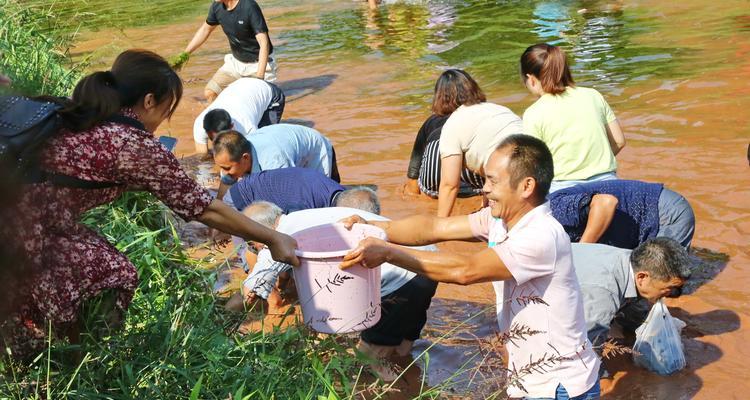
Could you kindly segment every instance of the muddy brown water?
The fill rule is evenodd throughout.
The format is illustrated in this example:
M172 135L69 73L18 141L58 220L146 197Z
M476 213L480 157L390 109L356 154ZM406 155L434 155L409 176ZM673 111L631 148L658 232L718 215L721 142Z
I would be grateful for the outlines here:
M745 154L750 138L750 10L747 1L733 0L720 2L689 0L678 3L645 0L602 3L593 1L516 3L446 2L389 3L373 14L357 1L261 2L275 43L280 85L289 95L284 120L315 127L334 142L344 183L377 183L385 216L396 218L416 213L435 213L436 202L400 193L413 137L428 112L432 85L443 67L461 67L473 74L492 101L508 106L520 114L533 101L516 77L516 60L525 46L543 40L565 45L574 61L574 75L580 83L603 91L624 126L628 144L618 157L620 177L661 182L685 196L692 203L698 221L693 245L703 262L691 294L667 301L673 314L689 324L683 333L688 368L670 377L660 377L633 366L626 356L607 363L615 378L606 398L618 399L750 398L748 303L749 298L750 170ZM433 386L467 365L489 364L476 339L492 337L495 327L492 310L468 321L469 317L493 304L495 295L489 284L466 287L440 284L420 350L432 343L427 383ZM200 100L204 83L219 66L228 44L218 29L180 74L187 81L184 99L173 118L157 132L180 138L176 151L207 184L212 180L210 167L192 157L192 123L205 104ZM200 4L192 18L159 26L84 34L76 51L106 66L118 51L131 47L148 48L168 57L181 51L203 18ZM445 393L459 397L480 398L494 377L491 368L477 369L465 374ZM451 243L440 245L444 251L471 252L479 246ZM479 207L478 199L461 200L458 211L467 213ZM447 338L435 340L462 323L466 324Z

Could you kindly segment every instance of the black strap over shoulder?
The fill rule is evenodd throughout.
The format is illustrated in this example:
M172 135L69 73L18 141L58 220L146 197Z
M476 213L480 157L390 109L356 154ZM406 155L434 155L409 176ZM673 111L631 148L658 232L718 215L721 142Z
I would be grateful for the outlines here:
M62 99L50 98L31 98L20 96L0 96L0 159L5 167L2 173L16 176L23 183L39 183L47 181L59 186L87 189L99 189L113 187L121 185L121 183L88 181L71 176L44 171L39 168L39 151L47 140L58 132L62 126L62 120L58 112L62 107L63 101L55 101ZM121 115L114 115L106 120L126 125L145 131L145 126L139 121L133 118Z

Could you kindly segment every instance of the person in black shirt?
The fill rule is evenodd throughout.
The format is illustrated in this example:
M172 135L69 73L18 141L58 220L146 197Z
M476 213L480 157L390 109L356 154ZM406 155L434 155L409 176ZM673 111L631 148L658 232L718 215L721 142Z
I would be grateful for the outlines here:
M210 7L206 20L196 33L185 49L185 53L190 54L201 46L217 26L221 26L229 41L231 52L224 57L224 64L214 75L208 83L204 91L204 95L209 102L213 101L224 88L234 81L242 77L256 77L271 82L276 81L276 64L272 57L273 47L268 34L268 28L260 7L254 0L214 0Z

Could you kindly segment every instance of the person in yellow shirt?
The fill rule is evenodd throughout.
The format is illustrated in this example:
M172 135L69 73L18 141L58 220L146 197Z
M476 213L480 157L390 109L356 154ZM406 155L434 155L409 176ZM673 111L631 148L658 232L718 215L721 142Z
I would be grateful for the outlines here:
M552 45L542 43L528 47L520 58L522 78L528 90L539 99L523 113L523 125L524 133L538 138L545 142L552 152L554 161L554 177L551 192L583 182L616 178L617 165L615 157L625 146L625 138L619 123L612 110L602 95L594 89L576 86L569 69L566 56L562 49Z

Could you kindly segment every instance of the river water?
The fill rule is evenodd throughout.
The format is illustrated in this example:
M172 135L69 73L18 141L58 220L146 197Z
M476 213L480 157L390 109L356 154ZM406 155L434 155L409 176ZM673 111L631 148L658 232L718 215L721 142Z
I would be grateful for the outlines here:
M620 177L665 183L691 201L698 219L694 245L703 262L690 294L668 301L671 312L689 325L682 334L689 366L671 377L660 377L635 367L625 356L608 363L615 377L607 399L747 398L750 391L750 374L744 364L750 356L748 320L750 246L750 170L746 156L750 135L750 2L744 0L667 2L652 0L603 2L593 1L438 1L390 2L371 13L363 3L348 1L261 1L270 29L279 66L279 83L289 96L283 119L315 127L334 142L344 183L377 183L386 217L435 212L436 202L400 193L416 129L429 114L432 87L442 68L455 67L469 70L487 94L489 100L509 107L519 114L534 101L519 81L517 61L525 46L541 41L559 44L568 50L577 83L602 91L620 120L629 143L618 157ZM432 344L427 383L434 386L466 365L473 373L463 373L450 392L457 397L480 398L494 378L486 344L495 330L491 309L473 320L468 317L491 306L495 296L489 284L470 287L440 285L420 349ZM188 1L173 5L184 16L138 28L103 29L84 34L75 52L90 56L94 65L109 65L114 55L128 47L142 47L170 57L182 50L204 17L208 1ZM162 126L159 133L179 137L177 151L191 167L199 165L192 155L192 121L205 105L200 100L205 82L218 67L228 47L224 36L218 29L181 72L187 83L184 100L169 124ZM442 245L443 250L467 252L479 247L453 243ZM469 212L479 207L478 199L461 200L458 211ZM463 323L448 339L436 339Z

